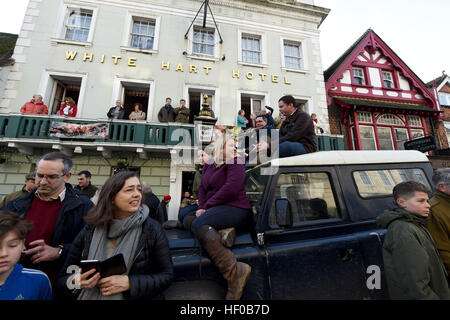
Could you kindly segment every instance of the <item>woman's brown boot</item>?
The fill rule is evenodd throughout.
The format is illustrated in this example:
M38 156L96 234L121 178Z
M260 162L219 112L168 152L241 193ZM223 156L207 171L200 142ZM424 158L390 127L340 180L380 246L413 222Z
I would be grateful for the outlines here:
M216 230L209 226L201 226L197 234L197 235L203 247L208 253L213 262L218 268L220 272L227 281L228 285L228 289L226 297L227 300L239 300L241 296L246 283L248 281L251 271L251 267L247 264L241 262L237 262L235 255L222 244L222 237Z

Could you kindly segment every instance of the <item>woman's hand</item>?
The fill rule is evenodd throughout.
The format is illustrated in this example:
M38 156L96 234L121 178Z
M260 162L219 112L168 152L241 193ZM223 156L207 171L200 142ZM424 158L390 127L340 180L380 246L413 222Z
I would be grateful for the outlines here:
M196 217L200 217L206 210L204 209L200 209L196 211Z
M95 273L96 270L97 269L92 269L84 273L81 273L80 278L80 287L83 289L91 289L95 287L100 279L100 274L99 272ZM90 278L89 277L94 273L96 274ZM82 272L82 270L79 271Z
M130 285L128 276L118 275L114 275L116 276L113 276L101 279L98 283L98 285L103 296L108 296L116 294L127 291L130 289Z

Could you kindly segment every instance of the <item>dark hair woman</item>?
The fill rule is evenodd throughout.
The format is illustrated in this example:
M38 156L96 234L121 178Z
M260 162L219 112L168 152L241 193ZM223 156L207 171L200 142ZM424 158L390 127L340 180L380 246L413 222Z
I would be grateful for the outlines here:
M148 207L141 205L142 196L141 183L135 172L122 171L108 179L101 189L97 205L92 209L85 218L87 225L75 239L58 279L57 289L79 300L102 300L147 299L162 298L162 293L171 283L173 276L173 267L169 250L168 241L162 227L154 220L149 217ZM66 272L69 266L78 265L81 260L104 260L121 253L123 254L127 268L126 274L100 278L100 274L93 269L89 270L81 270L79 285L81 290L68 290L66 283L69 277Z
M142 111L143 109L143 108L142 104L138 103L135 103L134 106L134 111L129 115L129 119L132 120L146 120L146 113Z

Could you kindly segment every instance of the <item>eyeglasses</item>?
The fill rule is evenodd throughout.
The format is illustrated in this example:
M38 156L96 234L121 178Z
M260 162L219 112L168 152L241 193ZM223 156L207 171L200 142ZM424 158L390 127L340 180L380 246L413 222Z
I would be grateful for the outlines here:
M52 175L43 175L45 174L36 173L36 177L41 180L45 178L46 178L47 181L54 181L61 178L65 176L65 174L61 175L61 176L56 174Z

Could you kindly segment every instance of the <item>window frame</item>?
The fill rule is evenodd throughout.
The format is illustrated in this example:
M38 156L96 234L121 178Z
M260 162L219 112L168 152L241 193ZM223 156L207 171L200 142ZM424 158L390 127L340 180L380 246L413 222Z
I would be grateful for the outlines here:
M309 73L306 39L281 36L280 39L281 64L281 68L283 71L301 73L305 74ZM298 44L300 53L300 69L296 69L290 68L286 66L286 62L284 50L285 44L286 42L291 43Z
M202 28L202 26L195 24L191 27L188 34L187 53L187 57L189 58L201 60L212 61L219 61L219 47L218 45L220 40L219 37L218 33L214 25L207 23L206 25L206 29L213 30L214 30L214 54L210 55L198 53L193 52L194 42L194 29L198 28Z
M88 47L92 46L93 39L95 30L98 13L98 7L93 6L89 5L78 5L70 3L61 3L58 13L57 23L56 23L51 40L52 44L67 44L78 45ZM71 40L65 39L67 31L67 26L69 19L70 13L74 11L92 11L92 16L88 36L86 41Z
M364 67L354 66L352 66L352 85L359 86L368 86L366 71ZM355 70L361 70L363 83L357 83L355 79L358 77L355 77ZM358 78L359 80L359 77Z
M396 84L394 80L394 72L393 72L389 70L381 70L382 80L382 85L384 89L397 89ZM388 75L386 74L390 75L391 78L390 79L386 79L385 76L385 74ZM388 81L393 86L386 86L386 81Z
M421 170L425 179L428 184L427 188L431 188L431 184L427 176L427 173L424 168L418 166L386 168L383 166L377 169L370 168L364 169L364 167L358 168L359 169L354 169L350 171L352 180L357 194L362 200L367 200L380 199L390 197L392 197L392 192L388 194L382 194L374 196L363 196L357 183L355 179L356 174L360 175L361 172L364 172L370 177L366 172L374 172L379 173L380 171L384 171L397 170L401 176L400 171L409 170L416 176L416 170ZM401 182L392 181L392 185L388 186L394 188L396 184L401 183ZM403 183L405 181L410 181L411 179L407 177L407 180L402 179ZM384 183L380 177L380 181L384 186ZM372 183L372 186L376 186L376 184ZM418 181L415 178L414 181Z
M271 180L269 181L270 189L267 195L267 198L264 204L264 210L267 214L260 216L264 219L258 221L258 229L264 229L264 231L277 230L281 229L277 226L269 224L271 211L275 197L275 190L278 183L279 175L284 174L320 173L325 173L328 175L331 189L334 199L336 205L336 209L340 218L332 218L328 219L307 221L293 226L284 230L289 231L303 230L314 226L321 227L331 225L339 225L350 219L348 211L343 200L343 192L338 182L338 176L334 167L324 166L318 166L316 167L312 166L310 167L280 167L276 175L273 175Z
M160 29L161 23L161 16L155 15L144 14L137 12L132 11L128 11L126 15L125 26L121 46L121 50L123 51L138 52L150 54L157 54L159 51ZM155 27L153 45L152 49L137 48L131 46L132 37L132 33L135 19L151 20L154 21Z
M237 47L238 51L238 59L237 63L241 65L260 67L264 68L268 66L267 63L267 43L266 38L267 40L266 33L252 30L238 29L238 45ZM242 44L243 36L256 37L260 37L260 63L255 63L243 61L243 52Z

